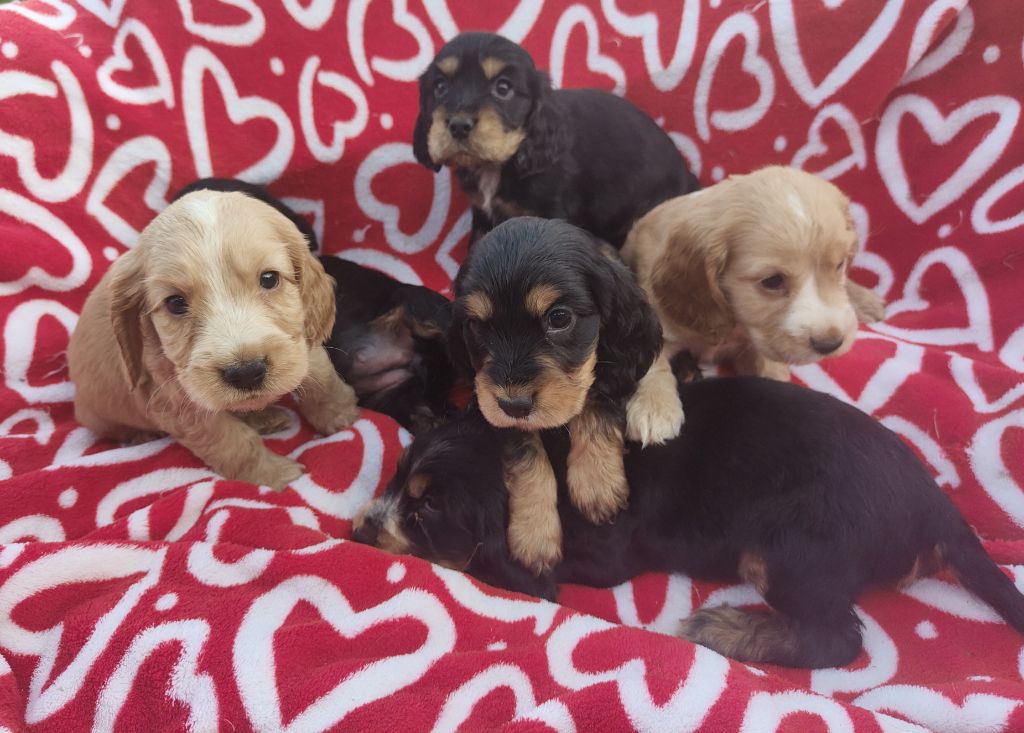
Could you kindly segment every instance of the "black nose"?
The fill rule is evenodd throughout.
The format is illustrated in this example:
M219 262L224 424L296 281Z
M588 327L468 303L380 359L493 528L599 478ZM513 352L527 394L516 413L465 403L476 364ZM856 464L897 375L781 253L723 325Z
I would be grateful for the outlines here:
M455 115L448 120L448 129L451 136L457 140L464 140L468 137L474 126L474 122L472 118L466 115Z
M837 350L842 344L844 340L842 337L818 339L820 338L811 338L811 345L816 352L823 355L829 354Z
M353 541L359 543L374 546L376 542L379 532L379 528L376 523L371 520L364 518L360 525L354 529L352 536Z
M240 390L257 390L263 384L267 370L267 365L265 359L255 359L234 364L221 370L223 378L228 384Z
M515 418L523 418L528 416L532 411L534 403L532 396L527 396L523 397L517 397L509 399L498 399L498 406L509 416Z

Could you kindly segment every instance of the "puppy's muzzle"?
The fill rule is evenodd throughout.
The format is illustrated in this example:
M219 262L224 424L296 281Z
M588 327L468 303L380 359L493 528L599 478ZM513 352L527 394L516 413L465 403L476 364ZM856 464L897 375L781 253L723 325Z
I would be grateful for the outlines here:
M475 125L475 121L471 116L464 114L455 114L448 119L447 124L449 133L453 139L461 142L467 140Z
M811 345L815 352L822 355L829 355L841 347L845 339L841 336L829 336L823 337L812 337L810 340Z
M353 529L352 540L358 543L365 544L371 546L376 546L381 528L379 521L375 518L368 515L364 515L361 522L356 523Z
M502 411L511 418L524 418L530 415L534 407L534 399L532 395L521 395L507 398L498 398L497 402Z
M263 385L267 372L267 363L265 358L259 358L235 363L221 369L221 375L225 382L236 389L244 391L256 391Z

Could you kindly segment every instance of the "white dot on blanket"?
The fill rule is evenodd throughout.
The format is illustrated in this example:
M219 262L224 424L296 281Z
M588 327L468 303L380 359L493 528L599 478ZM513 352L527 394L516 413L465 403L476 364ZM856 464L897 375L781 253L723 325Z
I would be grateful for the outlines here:
M89 46L83 45L78 47L79 54L86 58L90 58L92 54L92 50Z
M921 639L935 639L938 635L937 629L931 621L921 621L915 628L915 632Z
M14 59L18 54L19 50L17 45L13 41L8 41L0 45L0 52L8 59Z
M380 116L380 124L383 129L388 130L392 129L394 122L392 115L388 113L382 113Z
M269 63L271 72L277 76L281 76L284 72L285 68L282 60L278 57L272 57Z
M757 668L746 665L744 665L748 671L756 676L761 677L766 676L766 672Z
M715 166L711 172L712 179L716 181L720 181L724 178L725 174L724 169L720 166Z
M487 651L504 651L507 647L507 643L503 641L498 641L492 643L487 646Z
M76 489L72 488L68 488L60 493L57 500L60 507L66 509L70 509L77 503L78 497L78 493Z
M118 116L113 114L107 116L105 121L107 128L113 131L120 130L121 122Z
M111 246L103 248L102 252L105 258L111 261L115 260L118 256L118 252L117 249Z
M990 45L983 50L983 59L986 64L991 64L997 61L1000 57L1001 52L998 46Z
M387 581L394 584L400 582L405 577L406 569L404 565L400 562L394 562L388 569L386 575Z
M976 675L968 677L968 680L972 681L987 682L993 682L993 677L986 675Z
M773 147L776 152L782 152L786 148L787 144L787 139L783 136L779 136L775 139Z
M941 238L947 238L952 232L952 226L948 224L944 224L939 227L938 232L938 236Z
M154 608L158 611L166 611L171 609L178 603L178 597L176 593L171 592L160 596L154 604Z

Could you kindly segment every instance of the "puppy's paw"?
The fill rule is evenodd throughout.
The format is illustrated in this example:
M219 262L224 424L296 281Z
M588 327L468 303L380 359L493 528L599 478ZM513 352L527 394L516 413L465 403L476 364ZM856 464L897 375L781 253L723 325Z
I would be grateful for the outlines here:
M539 577L546 574L562 559L562 534L559 516L556 511L521 511L511 513L507 534L510 551L513 557Z
M885 316L885 302L873 291L855 283L847 282L847 293L859 323L868 324L883 320Z
M238 413L237 417L255 430L261 435L268 435L286 430L291 424L291 417L287 411L277 406L269 406L263 409L252 412Z
M325 435L330 435L351 426L359 417L359 409L355 390L332 372L324 389L307 395L300 404L300 411L318 433Z
M608 522L627 505L629 490L622 464L621 452L613 456L598 457L593 455L575 460L570 457L566 478L570 496L574 504L589 521L595 524L600 524Z
M255 462L250 466L243 467L235 476L229 477L239 480L270 487L276 491L281 491L293 481L297 480L304 472L303 465L291 459L265 449Z
M658 392L641 388L636 392L627 405L626 416L626 435L629 440L640 442L644 447L654 444L662 444L677 437L680 433L684 420L684 412L680 398L675 390L662 394Z

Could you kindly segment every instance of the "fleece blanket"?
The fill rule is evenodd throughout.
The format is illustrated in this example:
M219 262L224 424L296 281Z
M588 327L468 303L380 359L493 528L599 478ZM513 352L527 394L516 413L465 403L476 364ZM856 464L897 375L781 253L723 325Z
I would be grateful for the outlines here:
M456 731L1024 731L1024 640L944 575L862 597L865 650L850 667L811 672L741 665L671 636L679 619L700 605L759 602L753 589L652 574L610 590L564 587L556 605L503 592L413 558L399 558L346 541L357 509L383 488L408 437L389 419L366 411L352 429L320 437L298 419L267 443L304 463L309 472L281 494L218 478L170 439L124 447L75 425L64 353L86 293L178 187L198 176L227 175L264 183L314 223L325 251L445 291L465 250L469 205L446 170L435 175L414 163L410 142L417 101L416 77L443 43L463 28L493 29L523 43L558 86L594 86L628 97L660 121L705 184L771 162L791 163L833 180L850 195L863 247L852 275L888 299L887 322L865 330L849 355L796 370L796 378L870 412L914 447L1005 569L1024 587L1024 121L1024 14L1016 0L683 0L653 4L630 0L458 3L441 0L208 0L28 0L0 7L0 731L48 731Z

